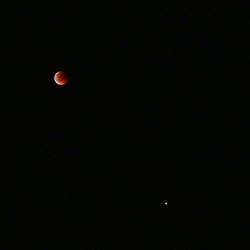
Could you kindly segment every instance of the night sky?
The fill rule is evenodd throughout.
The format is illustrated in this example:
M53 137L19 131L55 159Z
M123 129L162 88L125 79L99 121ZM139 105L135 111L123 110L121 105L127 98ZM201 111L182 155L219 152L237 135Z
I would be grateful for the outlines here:
M129 1L112 4L107 1L74 5L70 3L53 6L34 4L24 4L5 6L1 9L1 56L1 103L0 224L4 232L0 237L0 250L14 249L37 250L61 249L70 250L84 249L88 250L201 249L224 249L229 246L239 249L247 249L247 214L249 163L250 95L248 67L249 21L247 17L248 6L221 6L203 3L193 6L172 1L159 5ZM64 86L58 86L53 79L55 73L60 70L67 72L70 81Z

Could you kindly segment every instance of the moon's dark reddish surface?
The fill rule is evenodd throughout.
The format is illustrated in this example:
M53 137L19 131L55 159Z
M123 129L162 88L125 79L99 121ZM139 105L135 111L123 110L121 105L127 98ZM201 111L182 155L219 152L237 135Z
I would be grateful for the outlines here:
M59 71L55 74L54 78L55 82L59 85L65 85L68 81L68 75L63 71Z

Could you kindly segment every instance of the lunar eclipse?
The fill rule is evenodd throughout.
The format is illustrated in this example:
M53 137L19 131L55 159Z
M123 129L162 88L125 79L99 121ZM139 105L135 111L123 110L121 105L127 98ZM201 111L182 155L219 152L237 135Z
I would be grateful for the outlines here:
M54 81L59 85L65 85L68 81L68 75L63 71L59 71L55 74L54 79Z

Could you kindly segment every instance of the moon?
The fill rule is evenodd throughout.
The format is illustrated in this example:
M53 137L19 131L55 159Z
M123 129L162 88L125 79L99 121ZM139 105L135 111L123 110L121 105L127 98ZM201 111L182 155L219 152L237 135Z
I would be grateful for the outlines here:
M54 79L54 81L59 85L65 85L68 81L68 75L63 71L59 71L55 74Z

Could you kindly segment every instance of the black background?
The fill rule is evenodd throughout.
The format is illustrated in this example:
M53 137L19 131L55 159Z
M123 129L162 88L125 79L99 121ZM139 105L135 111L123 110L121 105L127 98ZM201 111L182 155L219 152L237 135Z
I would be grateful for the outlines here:
M91 249L95 250L116 249L214 249L233 245L237 249L246 249L248 225L246 220L249 154L249 108L248 65L248 6L216 6L204 3L194 6L172 2L161 4L139 4L134 0L124 3L86 3L77 5L61 3L55 6L19 4L2 8L1 23L1 145L1 226L4 232L1 236L0 249ZM60 87L52 80L57 70L65 70L69 76L69 84Z

